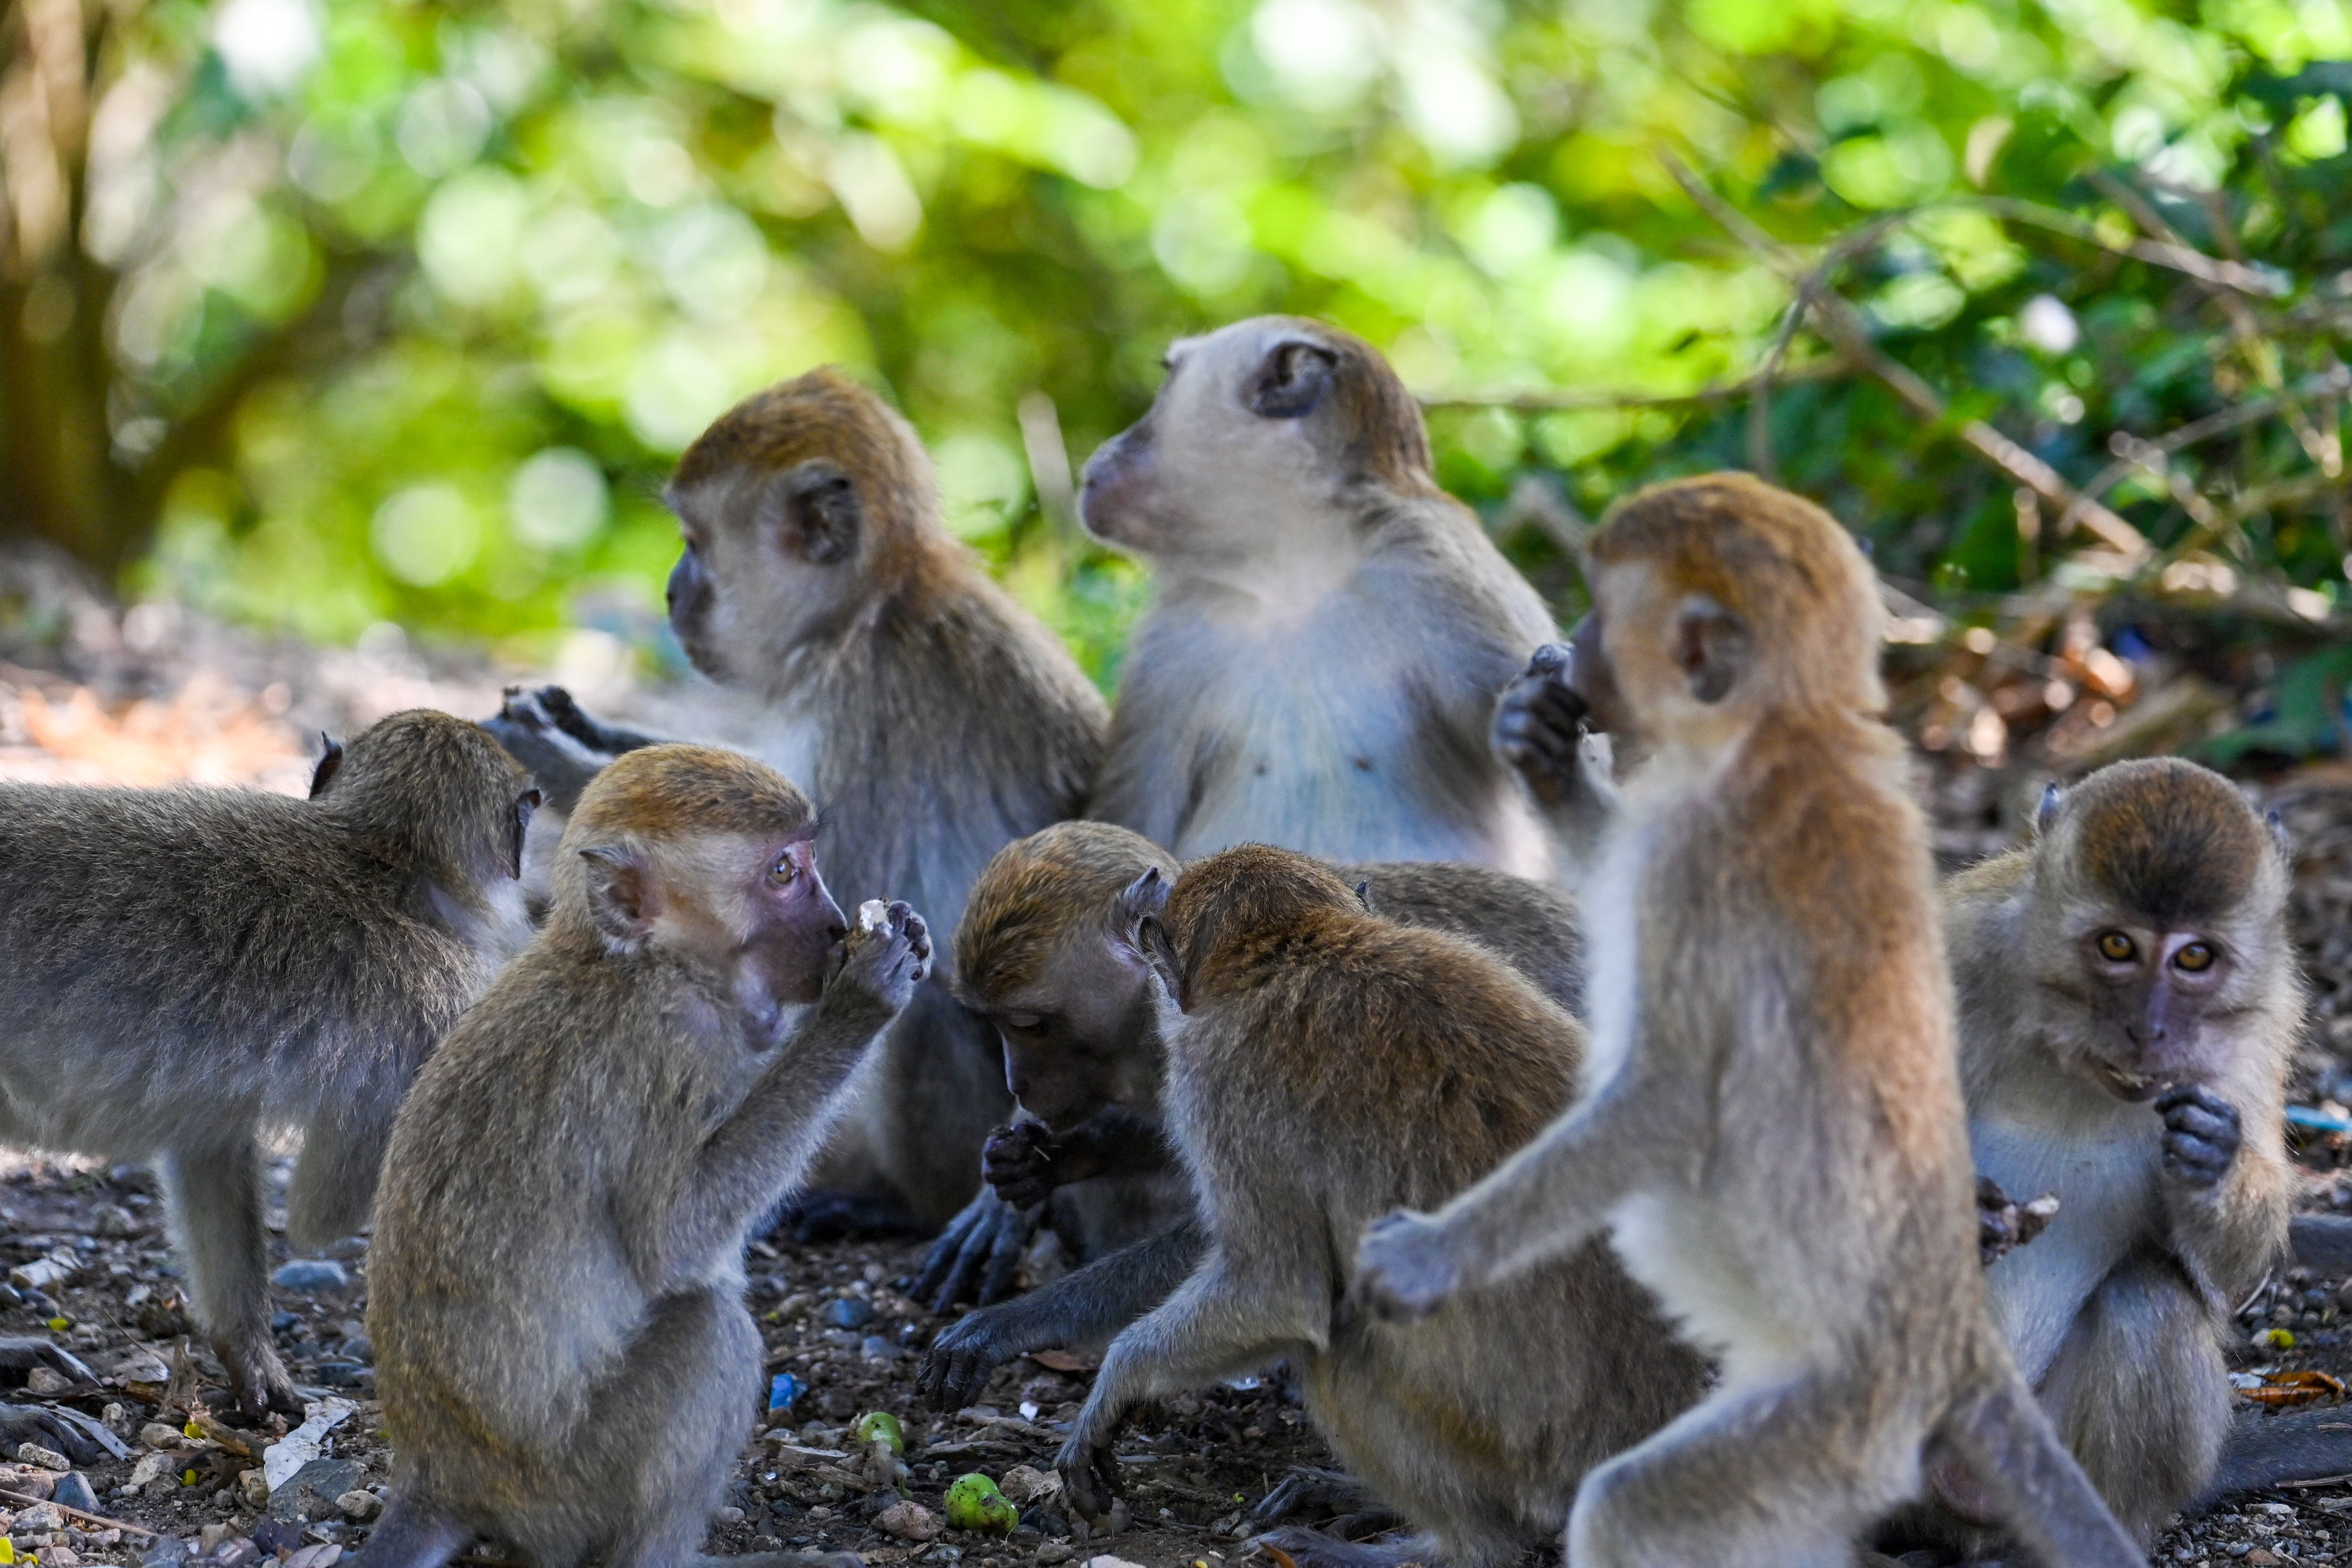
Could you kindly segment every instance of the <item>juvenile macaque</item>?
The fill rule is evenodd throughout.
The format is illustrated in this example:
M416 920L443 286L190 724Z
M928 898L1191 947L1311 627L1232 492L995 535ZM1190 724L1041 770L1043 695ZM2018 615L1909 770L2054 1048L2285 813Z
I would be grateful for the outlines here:
M772 769L733 752L669 744L633 751L600 773L581 796L558 854L547 925L453 1032L421 1076L394 1131L371 1263L368 1326L399 1471L366 1553L370 1568L434 1568L481 1534L545 1568L595 1563L650 1568L693 1563L750 1426L763 1352L743 1299L746 1233L805 1169L855 1092L859 1064L923 979L931 952L925 924L902 903L868 903L850 930L815 864L816 817L805 795ZM730 1559L736 1564L814 1563L814 1553Z
M716 702L681 705L678 733L735 744L807 784L824 818L828 861L847 885L892 889L951 931L971 880L1001 845L1080 812L1099 764L1107 717L1104 702L1055 637L999 587L944 526L932 466L911 428L876 396L827 368L772 386L726 413L686 451L667 490L685 542L668 585L670 622L695 667L721 688ZM944 964L889 1033L869 1087L815 1172L798 1215L803 1235L905 1226L933 1230L955 1214L979 1185L981 1143L1008 1109L993 1032L954 1002ZM555 734L551 749L582 753L567 771L644 739L590 721L562 697L538 715L509 704L518 723Z
M530 933L517 878L522 837L539 797L523 771L476 724L418 710L389 716L342 747L329 743L307 801L247 790L189 787L152 790L0 784L0 1141L156 1164L186 1267L190 1298L243 1411L300 1414L301 1403L270 1339L259 1141L266 1131L299 1126L304 1141L288 1195L288 1238L299 1249L317 1248L365 1225L394 1114L427 1052Z
M1037 1213L1076 1256L1091 1259L1164 1230L1191 1213L1190 1188L1161 1133L1159 1087L1163 1064L1144 974L1121 940L1120 893L1149 872L1172 882L1177 862L1139 835L1107 823L1065 823L1005 847L976 883L957 938L960 996L995 1025L1004 1043L1008 1078L1024 1118L992 1135L984 1150L985 1175L1006 1205ZM1373 911L1406 923L1464 934L1496 952L1566 1008L1580 1011L1581 984L1572 905L1555 889L1473 864L1400 861L1340 868ZM935 1390L944 1399L1013 1352L1104 1339L1160 1300L1180 1277L1133 1258L1052 1294L959 1323L939 1342L959 1369ZM942 1310L967 1292L983 1307L1004 1290L1029 1232L1018 1226L976 1226L965 1220L951 1228L917 1289Z
M1265 316L1171 346L1166 379L1148 416L1096 453L1086 467L1081 510L1091 533L1152 563L1152 598L1129 643L1092 816L1130 826L1186 859L1247 841L1276 843L1336 860L1465 860L1538 878L1549 874L1549 850L1524 794L1488 746L1494 696L1555 628L1539 598L1498 553L1472 513L1436 487L1422 414L1394 372L1369 344L1329 325L1295 318Z
M1358 1256L1357 1296L1376 1315L1408 1322L1609 1233L1617 1253L1720 1365L1706 1403L1586 1477L1567 1531L1575 1568L1849 1568L1862 1534L1921 1490L1925 1457L1964 1462L1999 1517L2046 1564L2143 1563L2033 1400L1987 1310L1953 1025L1927 838L1876 675L1881 611L1874 575L1844 530L1811 504L1742 476L1713 476L1646 491L1619 508L1592 542L1594 607L1568 661L1547 660L1505 699L1497 739L1511 745L1516 710L1560 684L1591 727L1629 739L1644 758L1620 796L1580 746L1570 781L1547 798L1567 844L1601 849L1578 874L1596 985L1584 1093L1534 1144L1436 1215L1398 1214L1372 1227Z
M1480 1177L1568 1103L1584 1043L1583 1027L1490 952L1465 939L1381 919L1329 867L1296 853L1255 845L1223 852L1187 868L1158 910L1154 878L1127 900L1131 961L1146 966L1165 1052L1168 1131L1195 1178L1207 1254L1173 1294L1116 1339L1056 1463L1074 1508L1089 1518L1106 1511L1115 1487L1110 1443L1137 1403L1286 1361L1302 1380L1308 1414L1351 1473L1426 1533L1393 1546L1355 1545L1292 1529L1263 1538L1302 1564L1357 1568L1415 1562L1449 1567L1507 1563L1560 1526L1587 1468L1654 1431L1700 1394L1703 1368L1597 1240L1482 1290L1466 1290L1424 1321L1398 1324L1340 1310L1352 1282L1348 1241L1389 1201L1434 1205Z
M2285 923L2290 869L2263 823L2230 782L2185 760L2152 759L2115 764L2044 800L2033 843L1958 874L1945 887L1945 927L1958 1002L1962 1075L1977 1168L2011 1191L2054 1191L2061 1206L2043 1236L1997 1262L1987 1276L1991 1312L2058 1430L2126 1528L2144 1542L2211 1480L2233 1410L2222 1346L2231 1310L2273 1264L2286 1236L2290 1178L2282 1121L2287 1075L2305 999ZM1984 1524L1966 1478L1937 1474L1948 1510Z

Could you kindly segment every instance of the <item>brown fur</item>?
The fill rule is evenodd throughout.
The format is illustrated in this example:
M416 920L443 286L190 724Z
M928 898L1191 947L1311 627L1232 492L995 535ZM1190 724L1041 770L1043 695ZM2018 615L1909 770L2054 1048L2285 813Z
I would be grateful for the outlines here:
M1397 1327L1334 1310L1349 1291L1351 1239L1387 1202L1440 1203L1491 1169L1567 1103L1579 1064L1582 1027L1491 953L1459 936L1400 925L1367 910L1331 868L1290 852L1253 845L1190 866L1166 902L1162 1016L1171 1131L1197 1183L1209 1254L1175 1294L1117 1339L1058 1463L1082 1510L1102 1506L1108 1447L1134 1403L1286 1357L1304 1377L1309 1413L1351 1471L1432 1536L1392 1554L1466 1566L1507 1562L1560 1524L1586 1467L1657 1427L1698 1392L1700 1363L1651 1322L1649 1303L1597 1244L1458 1301L1429 1323ZM1276 1539L1287 1552L1347 1553L1340 1544L1287 1532Z

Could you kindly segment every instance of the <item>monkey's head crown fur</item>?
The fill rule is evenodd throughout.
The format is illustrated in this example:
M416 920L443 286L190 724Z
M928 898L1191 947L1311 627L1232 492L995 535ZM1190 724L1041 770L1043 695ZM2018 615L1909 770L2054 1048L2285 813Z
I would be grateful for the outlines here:
M751 757L723 749L684 744L663 744L627 752L600 772L583 791L564 834L566 849L608 841L647 823L667 824L685 832L756 836L793 831L814 816L810 799L782 773Z
M1675 595L1704 595L1741 618L1759 645L1773 652L1762 664L1778 674L1772 699L1874 713L1883 710L1886 700L1877 674L1884 613L1874 570L1846 530L1830 514L1809 500L1744 473L1724 472L1662 484L1638 492L1615 507L1591 540L1591 557L1601 568L1635 562L1651 564Z
M1303 919L1318 912L1360 915L1365 912L1353 889L1328 864L1304 854L1263 844L1243 844L1192 863L1183 870L1171 894L1162 919L1191 981L1227 959L1245 959L1265 933L1295 932Z
M814 458L829 460L882 494L867 511L883 525L901 517L936 524L940 509L932 469L911 426L880 398L832 366L822 366L752 395L721 416L683 453L670 485L678 493L738 472L776 473Z
M999 849L971 888L955 937L955 986L966 1004L982 1008L1037 979L1062 934L1072 929L1065 912L1074 908L1108 914L1119 892L1153 867L1173 880L1179 863L1150 840L1129 829L1101 822L1072 821L1053 826Z
M474 861L500 858L512 830L516 797L530 784L529 774L479 725L435 710L411 710L389 715L350 741L320 798L331 810L371 834L383 847L401 847L438 871L474 871Z
M2121 763L2098 771L2065 794L2052 831L2044 836L2039 853L2079 858L2081 870L2129 910L2166 927L2209 922L2240 908L2270 863L2273 847L2266 829L2235 785L2212 771L2179 758L2147 758Z

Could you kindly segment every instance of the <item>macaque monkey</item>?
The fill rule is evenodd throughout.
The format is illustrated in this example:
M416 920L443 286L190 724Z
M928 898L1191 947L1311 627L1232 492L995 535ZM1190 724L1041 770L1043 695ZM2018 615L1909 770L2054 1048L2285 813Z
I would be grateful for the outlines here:
M1074 1256L1091 1260L1117 1249L1123 1264L996 1315L965 1319L939 1342L958 1370L937 1374L939 1398L964 1390L1008 1355L1028 1350L1104 1340L1156 1302L1181 1279L1124 1250L1191 1215L1191 1190L1162 1133L1160 1098L1162 1056L1144 974L1118 934L1119 894L1148 872L1171 883L1179 871L1174 858L1133 831L1105 823L1068 822L1003 848L975 884L956 939L959 996L998 1027L1021 1120L992 1135L983 1153L984 1175L1006 1205L1043 1218ZM1489 947L1572 1014L1582 1008L1573 906L1557 889L1475 865L1402 861L1342 868L1339 873L1373 911L1405 923L1452 931ZM916 1289L940 1311L967 1295L984 1307L1004 1291L1029 1233L1017 1228L976 1229L962 1238L953 1227Z
M479 1533L516 1550L536 1568L597 1563L652 1568L693 1563L751 1422L763 1351L743 1299L746 1234L805 1169L856 1090L858 1067L922 982L930 953L925 923L903 903L868 903L850 931L816 867L814 810L798 788L759 762L719 749L665 745L632 751L602 771L580 796L557 856L552 905L541 932L457 1026L420 1078L394 1132L371 1262L368 1326L399 1471L366 1553L370 1568L436 1568ZM782 1552L730 1561L771 1568L856 1558Z
M1924 1457L1964 1461L2001 1520L2042 1563L2121 1567L2144 1562L2035 1404L1987 1310L1952 1014L1926 834L1876 671L1881 615L1874 577L1849 535L1816 506L1745 476L1721 475L1657 487L1622 504L1591 542L1593 607L1566 667L1530 672L1528 684L1561 684L1593 728L1633 740L1645 758L1622 790L1583 766L1550 802L1568 846L1599 843L1600 859L1578 867L1595 986L1584 1089L1571 1110L1495 1173L1435 1214L1391 1215L1363 1237L1354 1283L1370 1314L1406 1323L1610 1233L1617 1253L1721 1367L1707 1400L1586 1477L1566 1532L1572 1568L1848 1568L1863 1533L1922 1490Z
M1399 1324L1341 1310L1351 1283L1350 1241L1389 1201L1437 1204L1489 1171L1569 1102L1584 1043L1583 1026L1489 951L1459 937L1383 920L1328 866L1291 851L1250 845L1190 865L1170 889L1149 875L1121 902L1131 961L1145 967L1165 1053L1168 1131L1195 1179L1207 1255L1170 1297L1117 1337L1056 1463L1074 1509L1088 1518L1107 1511L1114 1486L1111 1442L1137 1403L1286 1361L1302 1380L1307 1412L1350 1472L1426 1534L1393 1546L1352 1545L1300 1530L1262 1538L1311 1568L1379 1568L1412 1561L1451 1568L1504 1565L1560 1527L1587 1468L1654 1431L1700 1394L1704 1369L1597 1239L1486 1289L1465 1291L1424 1321Z
M2043 1235L1996 1262L1987 1277L1991 1312L2058 1430L2125 1526L2144 1544L2212 1479L2234 1405L2222 1351L2231 1309L2271 1268L2287 1235L2290 1176L2282 1122L2287 1077L2305 996L2285 923L2290 868L2262 820L2228 780L2184 760L2152 759L2116 763L2043 800L2033 842L1954 876L1945 886L1945 928L1958 997L1962 1075L1977 1168L2011 1192L2054 1191L2061 1205ZM1944 1503L1982 1524L1965 1479L1937 1474Z
M1488 745L1494 698L1555 626L1538 596L1494 548L1472 513L1436 487L1422 415L1392 368L1366 342L1323 322L1265 316L1171 346L1166 380L1147 416L1096 452L1084 469L1082 520L1093 534L1152 563L1152 599L1131 637L1091 816L1134 828L1185 860L1247 841L1276 843L1338 861L1464 859L1539 879L1549 874L1549 850L1529 802Z
M722 416L685 452L667 491L685 543L668 585L670 622L695 667L722 689L716 713L681 714L680 731L735 744L807 784L824 818L828 861L846 885L892 889L952 931L971 881L1002 844L1080 813L1100 762L1106 704L1055 637L992 582L943 524L933 469L912 429L877 396L827 368L757 393ZM944 963L885 1040L874 1079L811 1179L833 1198L803 1198L802 1232L940 1227L979 1186L981 1143L1008 1110L993 1031L956 1004ZM588 760L644 739L590 721L557 691L561 710L508 713Z
M530 934L518 879L521 842L539 796L522 770L474 723L417 710L386 717L342 747L330 742L306 801L252 790L192 787L149 790L0 784L0 1141L156 1165L186 1268L191 1302L245 1414L300 1413L302 1404L271 1341L260 1142L266 1131L299 1126L304 1140L288 1194L288 1237L298 1249L316 1249L366 1225L394 1114L427 1053Z

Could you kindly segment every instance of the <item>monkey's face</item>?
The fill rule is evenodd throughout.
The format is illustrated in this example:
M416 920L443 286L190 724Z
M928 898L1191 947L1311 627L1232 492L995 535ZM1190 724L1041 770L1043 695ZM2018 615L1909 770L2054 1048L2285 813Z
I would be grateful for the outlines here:
M2227 1041L2205 1024L2240 1005L2248 983L2231 942L2220 932L2188 925L2163 926L2113 907L2078 913L2053 989L2059 997L2075 1000L2074 1026L2053 1030L2053 1043L2076 1071L2129 1102L2147 1101L2173 1086L2203 1082L2218 1075Z
M819 873L813 838L804 835L751 845L740 863L750 872L737 882L745 925L740 972L761 993L780 1005L804 1005L819 999L835 951L847 936L847 922Z
M1091 933L1065 940L1034 980L986 1008L1004 1046L1008 1088L1024 1109L1055 1131L1067 1131L1113 1105L1143 1114L1157 1113L1160 1057L1145 975L1113 944Z
M1097 450L1085 468L1080 511L1087 531L1115 546L1198 571L1328 566L1352 537L1352 511L1344 502L1349 468L1339 447L1348 420L1340 382L1354 365L1346 347L1305 321L1263 317L1173 344L1164 361L1168 374L1146 417Z
M670 496L681 526L683 549L667 584L668 619L696 668L715 680L742 679L794 646L812 627L839 614L857 586L866 514L856 482L845 468L826 458L810 458L772 472L738 471Z

